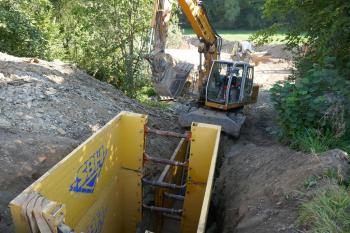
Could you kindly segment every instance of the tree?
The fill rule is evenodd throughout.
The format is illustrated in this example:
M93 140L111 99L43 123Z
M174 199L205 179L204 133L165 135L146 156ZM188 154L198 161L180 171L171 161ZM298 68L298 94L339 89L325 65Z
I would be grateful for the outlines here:
M289 138L292 142L300 147L306 142L312 142L312 144L327 145L325 149L337 147L341 143L349 145L350 127L350 29L350 2L342 0L329 1L321 0L310 0L306 1L294 0L266 0L264 11L265 17L276 22L273 26L256 34L253 38L256 42L261 43L268 41L275 32L283 29L287 35L285 41L289 48L299 48L303 42L306 49L296 60L296 72L289 80L275 85L272 91L272 97L282 131L283 136Z
M205 2L207 6L206 8L209 16L212 20L215 27L222 29L229 29L233 27L239 14L240 14L240 9L239 0L211 0Z
M54 46L57 42L58 29L56 23L50 19L52 19L52 4L47 0L30 1L28 0L0 0L0 48L2 52L6 52L18 56L32 56L49 59L52 55Z
M75 62L101 80L107 81L119 87L129 96L134 97L137 89L141 86L145 79L144 55L147 49L147 45L150 19L151 19L152 4L152 0L136 0L132 1L124 0L96 0L84 1L68 1L65 6L66 11L62 19L64 35L64 46L66 51L65 58Z

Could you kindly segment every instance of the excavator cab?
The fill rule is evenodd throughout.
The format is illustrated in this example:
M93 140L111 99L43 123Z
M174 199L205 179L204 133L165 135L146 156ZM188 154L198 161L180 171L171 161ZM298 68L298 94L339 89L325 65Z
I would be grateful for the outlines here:
M244 62L222 61L216 60L213 63L207 82L206 91L206 101L205 105L212 108L220 109L225 110L229 110L239 108L252 101L252 97L254 76L254 67L248 63Z

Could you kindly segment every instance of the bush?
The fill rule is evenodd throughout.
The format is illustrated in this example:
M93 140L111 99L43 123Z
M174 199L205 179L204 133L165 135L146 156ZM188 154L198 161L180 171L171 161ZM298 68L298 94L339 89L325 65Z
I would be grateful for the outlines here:
M306 67L305 62L301 63L298 68L298 73L290 80L278 83L271 89L273 103L278 115L278 122L282 130L282 138L289 138L294 146L307 151L316 152L320 152L332 148L338 144L342 144L342 141L348 138L350 122L350 81L341 75L332 63L333 59L328 59L326 68L313 64L311 68Z
M54 50L56 49L55 43L57 42L58 34L58 28L56 24L52 19L53 7L49 0L28 1L8 0L2 0L0 3L0 51L19 56L40 57L38 58L50 59Z

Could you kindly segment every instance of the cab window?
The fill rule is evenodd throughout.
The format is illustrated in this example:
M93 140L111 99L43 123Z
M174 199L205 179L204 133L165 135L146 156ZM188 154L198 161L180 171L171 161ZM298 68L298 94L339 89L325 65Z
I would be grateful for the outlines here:
M229 79L228 73L229 67L231 65L223 63L215 62L212 68L212 71L208 81L207 90L207 96L208 100L222 104L225 104L226 102L227 91Z

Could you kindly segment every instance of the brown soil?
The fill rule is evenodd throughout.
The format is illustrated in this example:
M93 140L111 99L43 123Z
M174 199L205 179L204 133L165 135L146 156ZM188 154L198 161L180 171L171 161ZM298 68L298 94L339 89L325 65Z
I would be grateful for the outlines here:
M306 181L312 177L322 177L328 170L338 170L344 176L349 167L345 152L338 150L331 151L320 155L312 155L295 151L277 142L269 133L274 128L272 107L260 102L246 113L248 118L240 139L235 141L227 138L223 138L221 152L223 156L214 194L214 211L216 223L212 226L213 232L233 233L272 233L276 232L295 233L300 231L297 221L299 205L308 200L314 191L322 186L318 186L311 189L304 188ZM268 92L261 92L262 97Z
M174 114L170 111L146 107L127 97L112 86L95 79L73 66L59 62L48 62L40 60L34 63L29 58L18 58L0 53L0 233L9 233L14 232L9 210L7 207L10 201L54 165L121 111L130 111L149 115L149 126L158 129L179 131ZM147 140L147 151L152 155L170 157L177 144L177 140L166 138L151 136Z

